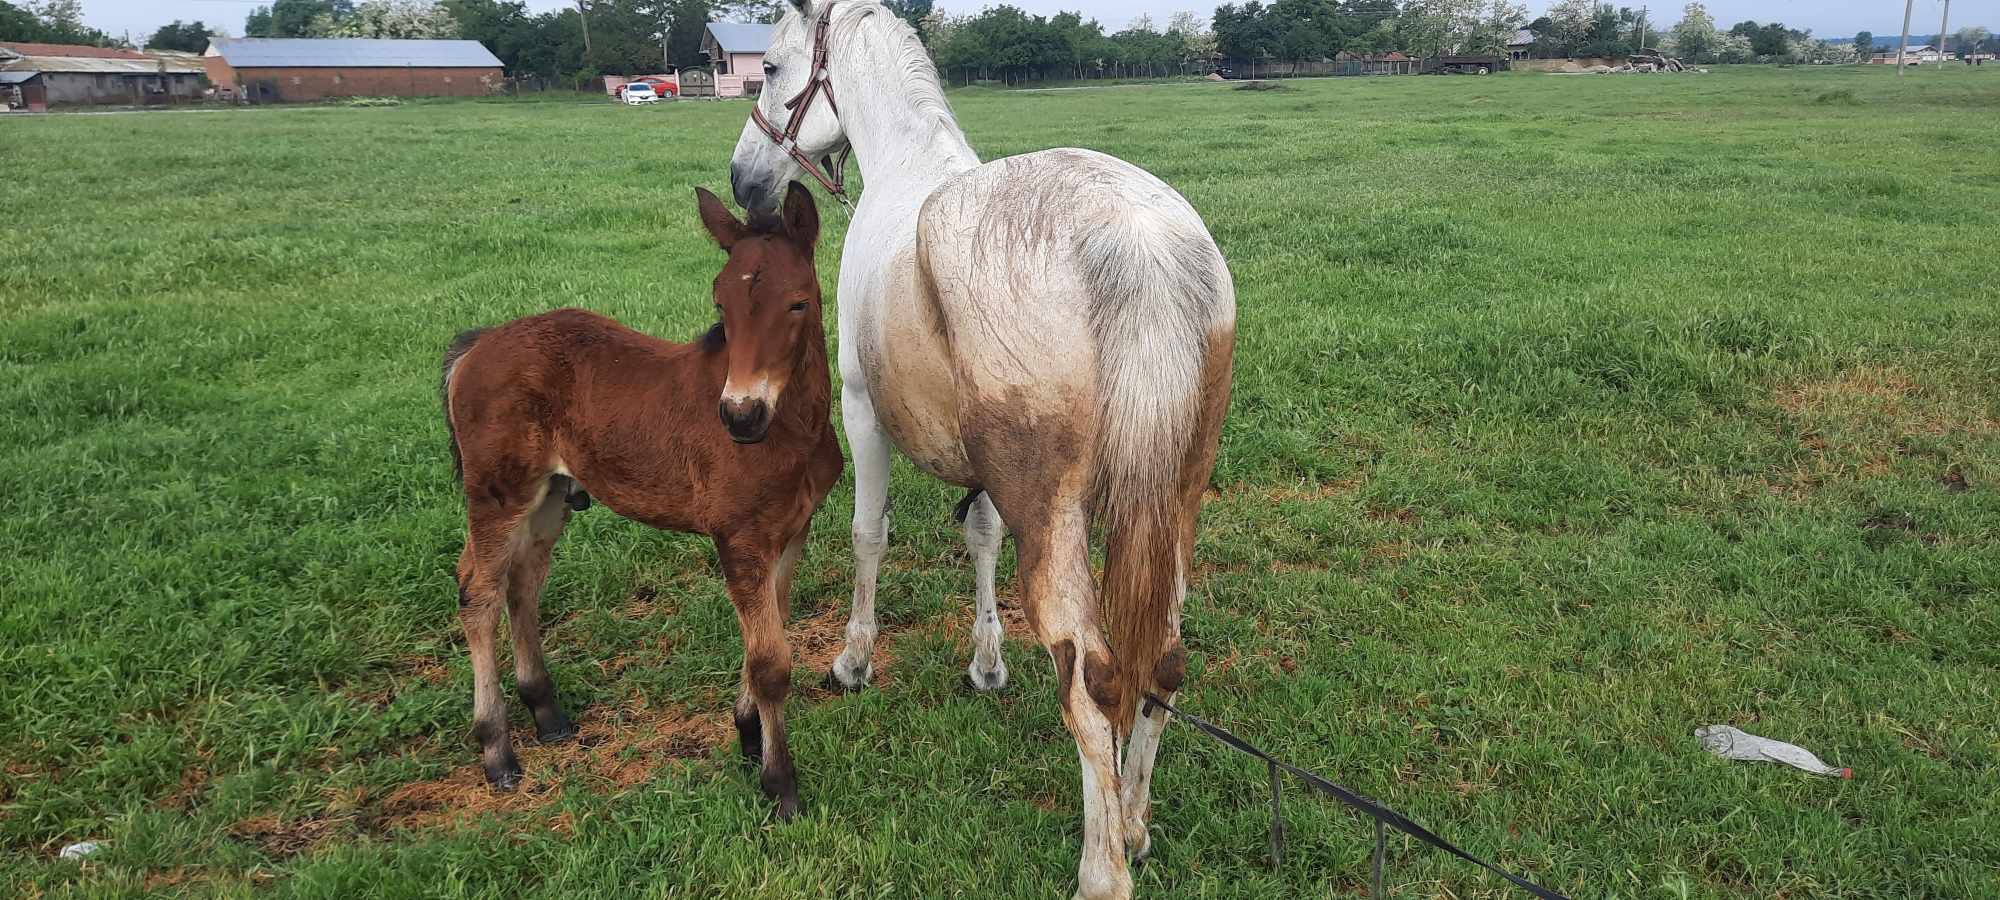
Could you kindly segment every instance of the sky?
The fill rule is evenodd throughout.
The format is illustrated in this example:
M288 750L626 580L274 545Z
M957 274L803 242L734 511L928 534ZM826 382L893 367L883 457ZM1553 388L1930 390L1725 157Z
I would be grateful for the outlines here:
M1722 28L1747 19L1763 22L1776 20L1796 28L1811 28L1814 34L1827 37L1849 37L1859 30L1869 30L1880 36L1895 36L1901 29L1902 4L1889 0L1711 0L1706 7ZM198 20L240 35L245 17L261 0L83 0L86 23L118 36L129 32L136 43L173 19ZM1216 3L1185 0L1009 0L1030 13L1049 14L1066 9L1077 9L1115 31L1140 14L1151 15L1160 28L1174 11L1191 9L1207 19ZM1951 11L1952 31L1963 25L1984 24L2000 30L2000 0L1954 0ZM1941 0L1915 0L1911 33L1929 35L1937 30L1942 9ZM1684 0L1608 0L1617 5L1652 5L1652 19L1666 26L1679 19ZM999 0L937 0L948 13L970 13ZM531 10L542 11L566 5L565 0L527 0ZM1547 8L1549 0L1527 0L1531 19Z

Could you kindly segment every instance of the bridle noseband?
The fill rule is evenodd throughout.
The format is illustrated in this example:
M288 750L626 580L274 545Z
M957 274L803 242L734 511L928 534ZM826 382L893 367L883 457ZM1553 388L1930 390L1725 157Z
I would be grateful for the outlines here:
M829 26L836 0L828 0L820 12L815 32L811 74L805 87L782 105L792 111L784 129L778 129L762 114L759 103L753 103L750 118L769 138L796 161L845 207L849 204L844 190L844 169L851 147L846 147L816 163L798 144L797 136L816 96L823 91L828 106L837 117L838 111L827 66Z

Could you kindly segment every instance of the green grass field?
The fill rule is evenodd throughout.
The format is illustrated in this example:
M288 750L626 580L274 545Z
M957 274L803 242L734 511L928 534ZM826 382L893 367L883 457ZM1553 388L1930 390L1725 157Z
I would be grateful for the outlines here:
M1240 306L1236 387L1187 613L1191 709L1407 813L1471 850L1577 897L2000 897L2000 118L2000 70L1749 69L1686 77L1344 78L1252 94L1209 84L1029 94L974 90L952 96L968 135L986 158L1064 144L1102 149L1151 169L1201 209L1234 269ZM1045 658L1010 611L1010 689L994 697L961 689L972 580L949 511L959 493L897 464L894 535L880 595L887 658L875 688L842 696L818 688L847 611L849 484L822 509L792 607L799 666L790 725L808 816L776 826L725 732L740 642L705 540L648 531L597 508L577 517L559 548L544 608L552 668L590 744L524 749L529 786L497 799L478 783L451 573L463 527L434 392L438 356L456 330L573 303L682 339L710 321L707 285L722 260L696 225L691 185L721 189L744 104L464 103L46 118L0 123L0 492L0 894L94 897L151 891L302 896L1068 896L1080 828L1076 765ZM1262 768L1176 728L1158 772L1155 855L1136 875L1148 897L1350 896L1366 883L1367 829L1346 811L1293 795L1288 865L1267 870ZM1690 730L1723 722L1803 745L1858 773L1850 782L1706 756ZM1398 840L1389 875L1398 897L1513 897L1496 877ZM834 209L821 265L830 290L846 220ZM82 864L54 858L63 844L91 838L107 847Z

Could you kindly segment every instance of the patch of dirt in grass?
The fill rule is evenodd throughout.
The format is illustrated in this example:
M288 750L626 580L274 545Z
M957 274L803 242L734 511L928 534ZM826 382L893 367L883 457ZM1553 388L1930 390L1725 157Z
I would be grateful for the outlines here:
M241 821L229 830L232 837L258 846L269 856L280 859L293 857L310 851L338 830L344 821L321 816L310 816L287 822L274 815L268 814Z
M1779 385L1773 392L1773 403L1799 426L1799 445L1809 453L1804 461L1789 470L1772 473L1767 482L1770 493L1800 500L1831 482L1864 480L1886 475L1912 436L1988 436L2000 432L2000 423L1974 401L1925 385L1900 368L1864 365L1827 377L1798 380ZM1941 479L1947 490L1964 490L1964 472L1955 464L1949 464Z
M1417 548L1408 541L1396 540L1371 545L1366 552L1369 559L1392 563L1400 562L1409 556Z
M394 668L397 675L401 677L413 678L435 687L447 686L450 682L449 669L444 661L432 656L410 655L398 660Z
M1190 587L1198 587L1217 575L1242 573L1250 570L1250 565L1241 563L1222 564L1209 561L1198 561L1191 571L1190 578Z
M415 829L454 826L489 813L526 811L544 807L560 797L566 782L597 782L616 794L646 782L661 760L701 758L734 739L728 711L696 713L677 706L649 707L635 701L603 715L591 715L577 722L578 736L549 746L536 743L531 729L522 729L513 736L524 773L523 784L511 793L494 792L486 783L482 769L475 760L440 778L406 784L373 801L358 804L375 829Z
M166 871L149 873L143 881L144 888L148 891L158 891L190 884L206 880L206 875L202 870L181 866Z
M208 785L212 763L211 755L205 755L201 762L185 768L177 786L174 791L161 800L160 804L163 808L179 811L186 811L195 807L198 803L199 798Z
M1252 485L1246 482L1239 482L1209 493L1208 497L1229 499L1255 497L1274 503L1293 502L1320 502L1355 493L1367 480L1366 471L1358 471L1347 478L1315 485L1302 482L1276 485Z
M1410 526L1421 524L1421 518L1413 511L1407 508L1385 509L1370 507L1366 513L1367 517L1373 521Z

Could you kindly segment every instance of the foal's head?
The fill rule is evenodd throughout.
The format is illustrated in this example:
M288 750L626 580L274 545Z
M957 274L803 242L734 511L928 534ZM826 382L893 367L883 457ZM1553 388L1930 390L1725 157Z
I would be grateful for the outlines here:
M794 181L789 187L780 216L771 228L750 228L734 216L712 192L697 188L701 221L729 258L713 285L713 298L719 314L728 356L727 377L720 400L720 415L732 438L739 443L755 443L764 439L786 386L807 348L823 340L820 290L813 259L820 221L810 192Z

